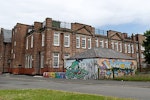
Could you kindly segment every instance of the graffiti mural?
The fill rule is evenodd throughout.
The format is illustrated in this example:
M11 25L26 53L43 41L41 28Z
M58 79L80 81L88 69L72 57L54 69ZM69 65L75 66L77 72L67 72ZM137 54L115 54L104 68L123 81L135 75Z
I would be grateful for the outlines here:
M92 59L85 59L81 60L75 60L67 61L66 66L66 78L69 79L88 79L92 78L96 79L98 75L97 72L98 72L97 68L98 69L95 65L94 67L94 60Z
M52 78L65 78L65 72L44 72L43 75L43 77Z
M124 60L108 59L100 59L99 58L98 63L100 70L99 72L100 78L112 78L125 75L131 75L135 74L135 70L137 69L136 61L132 60Z

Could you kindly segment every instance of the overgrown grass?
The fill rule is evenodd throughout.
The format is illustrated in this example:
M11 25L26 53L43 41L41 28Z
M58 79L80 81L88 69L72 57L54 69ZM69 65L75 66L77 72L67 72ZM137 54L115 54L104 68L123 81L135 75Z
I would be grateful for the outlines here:
M26 90L0 90L0 100L133 100L131 99L127 99L112 97L101 96L97 95L83 94L78 93L66 92L60 91L50 90L34 89L28 89Z
M130 81L150 81L150 74L140 74L136 75L130 76L116 77L115 80L119 80Z

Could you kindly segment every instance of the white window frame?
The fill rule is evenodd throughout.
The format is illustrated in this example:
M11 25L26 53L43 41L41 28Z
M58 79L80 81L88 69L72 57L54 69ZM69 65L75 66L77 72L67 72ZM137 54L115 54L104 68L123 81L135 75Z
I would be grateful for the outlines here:
M33 48L33 35L31 35L31 48Z
M98 39L96 39L95 42L96 47L98 47Z
M105 43L105 47L108 48L108 41L106 39Z
M56 32L55 31L54 36L53 42L54 46L60 46L60 33ZM56 39L57 39L57 40L56 41Z
M53 53L53 68L59 68L59 53ZM57 62L57 67L55 64L55 59L57 60L56 64Z
M129 43L128 46L128 53L131 53L131 47Z
M111 48L114 49L114 42L111 42Z
M119 43L120 51L121 53L122 51L122 43Z
M14 60L16 58L15 54L14 52L13 56Z
M66 47L70 47L70 35L69 34L65 34L64 37L64 46Z
M76 36L76 48L80 48L80 36Z
M138 52L138 44L136 44L136 49Z
M88 49L91 49L91 38L88 38Z
M101 40L100 41L99 47L104 48L104 42L105 41Z
M29 68L32 68L32 55L29 56L30 58Z
M41 56L40 61L40 68L44 68L44 53L42 52L41 51L40 58Z
M120 51L118 49L118 42L115 42L116 51Z
M133 54L134 52L134 45L132 43L131 48Z
M28 36L26 39L26 48L28 51Z
M13 53L13 49L11 49L11 53Z
M144 59L145 57L143 53L141 53L141 58Z
M84 37L82 37L82 43L81 41L82 45L81 44L82 48L86 49L86 38Z
M45 46L45 35L46 34L42 33L42 47Z
M125 53L127 53L127 44L125 42L124 47L125 49Z
M14 41L14 46L16 46L16 41Z
M145 46L144 48L141 44L141 50L145 50Z

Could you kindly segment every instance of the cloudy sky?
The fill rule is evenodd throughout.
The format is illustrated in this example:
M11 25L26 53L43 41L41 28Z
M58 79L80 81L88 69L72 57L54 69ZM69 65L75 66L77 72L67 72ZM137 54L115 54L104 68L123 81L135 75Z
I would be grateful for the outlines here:
M32 25L34 21L37 21L42 22L48 17L53 19L56 20L68 22L75 22L87 24L102 30L114 30L131 34L132 33L142 33L149 29L150 29L150 0L1 0L0 3L1 4L0 9L0 27L6 28L7 29L11 29L17 22Z

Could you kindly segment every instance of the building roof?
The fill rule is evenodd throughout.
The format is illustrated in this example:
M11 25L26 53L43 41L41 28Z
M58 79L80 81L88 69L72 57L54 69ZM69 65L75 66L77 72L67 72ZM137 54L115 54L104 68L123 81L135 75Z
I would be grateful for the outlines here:
M2 30L4 37L4 42L7 43L11 43L12 33L12 31L11 30L3 29Z
M96 58L102 58L117 59L128 59L126 60L136 59L131 57L130 57L122 53L115 51L111 49L105 48L94 48L90 49L84 52L82 52L73 56L70 58L68 59L81 59Z

